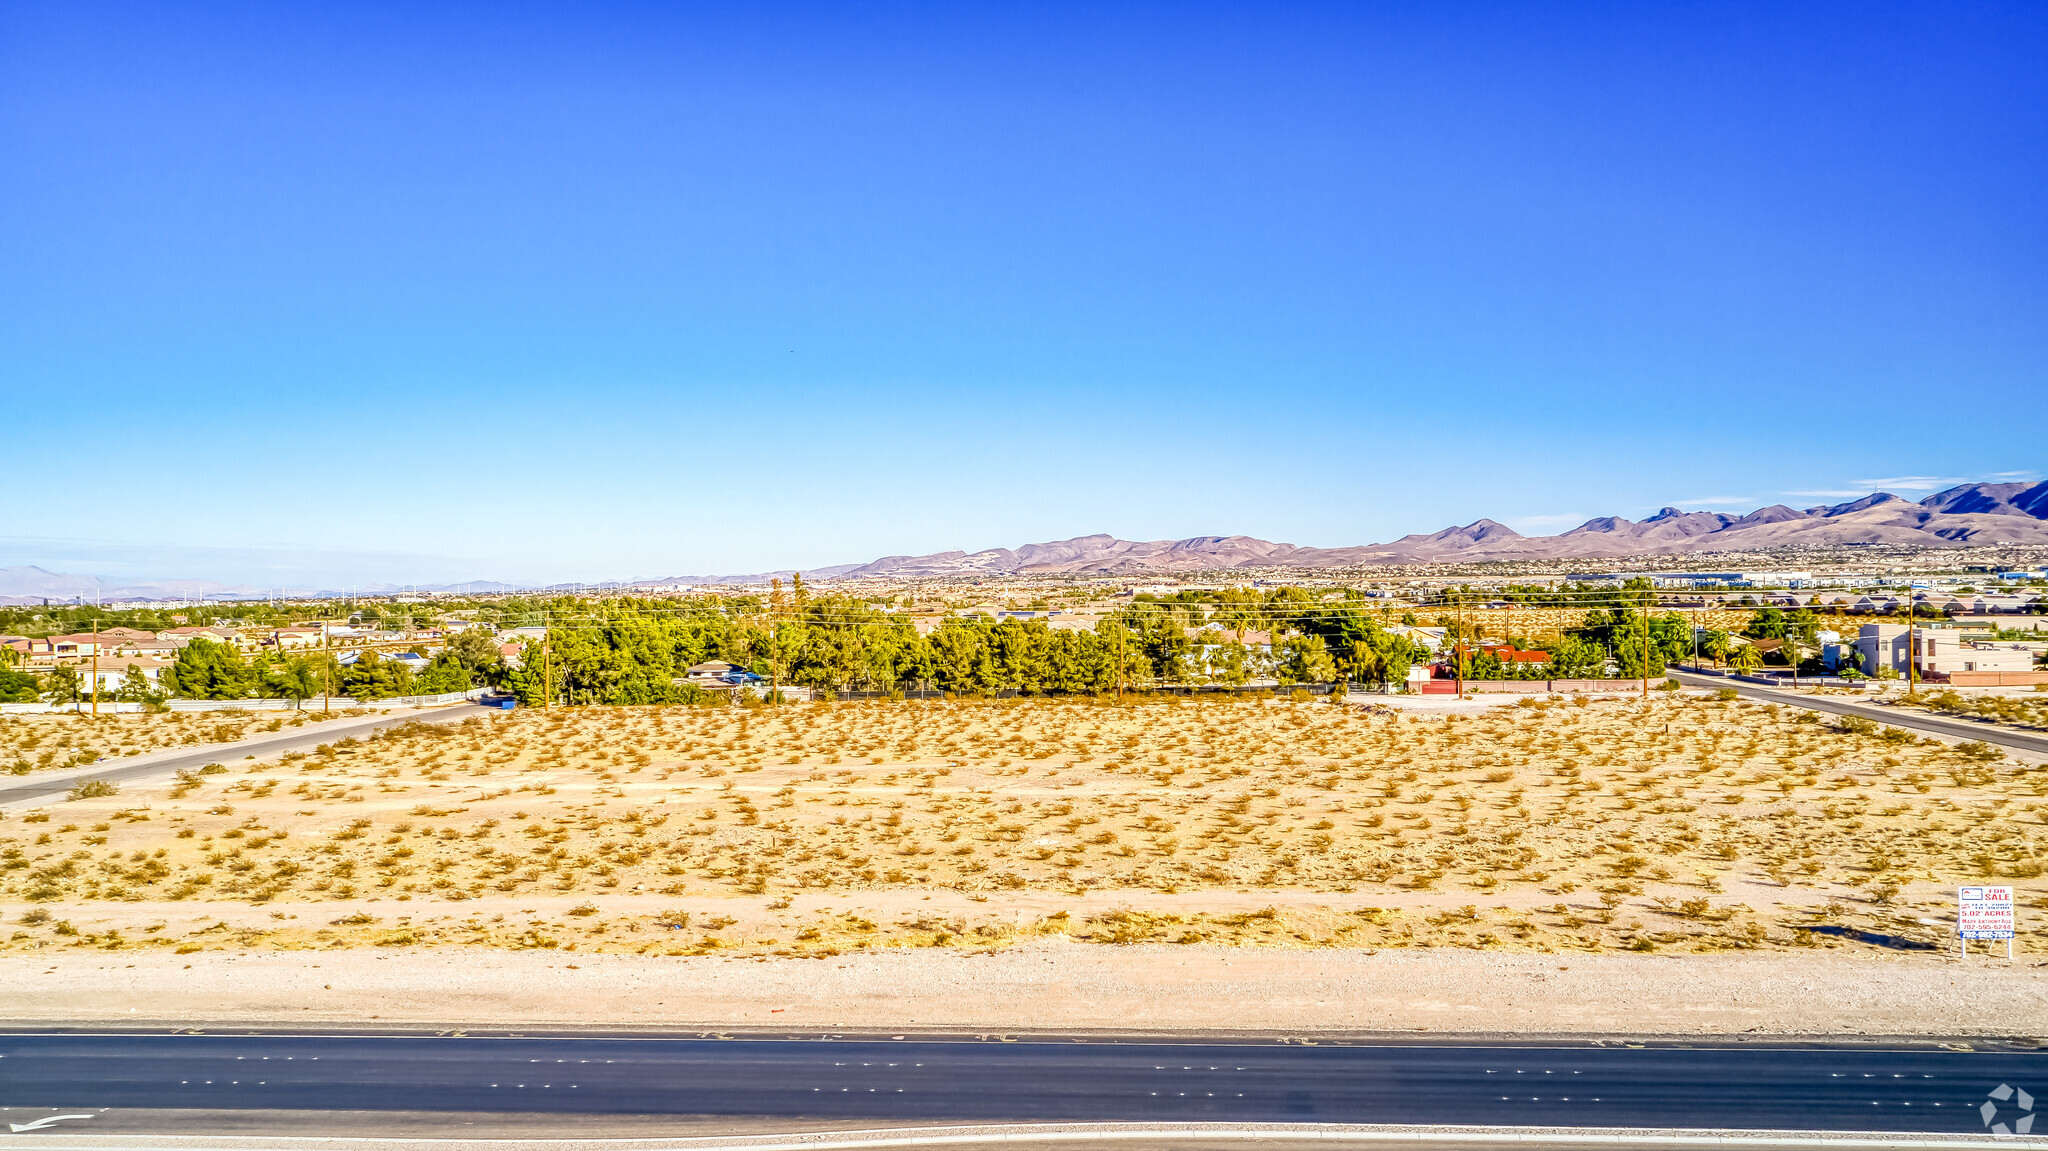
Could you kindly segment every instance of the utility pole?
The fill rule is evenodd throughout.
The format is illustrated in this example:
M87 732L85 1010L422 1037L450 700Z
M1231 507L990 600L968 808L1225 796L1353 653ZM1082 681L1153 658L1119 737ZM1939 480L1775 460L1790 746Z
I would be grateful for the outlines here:
M1783 649L1786 655L1791 674L1792 688L1796 693L1798 686L1798 646L1795 635L1796 625L1789 622L1791 617L1788 612L1788 623ZM1793 601L1796 605L1796 596L1792 596Z
M92 669L93 715L96 719L98 715L99 677L99 650L98 635L99 621L95 618L93 626L93 660Z
M1122 703L1125 668L1125 626L1123 621L1118 622L1117 703Z
M1703 628L1704 615L1706 599L1703 593L1700 599L1700 607L1696 609L1695 624L1693 631L1693 668L1696 673L1699 668L1700 657L1699 648L1700 634Z
M1653 592L1646 587L1644 594L1642 645L1642 669L1643 675L1641 697L1646 704L1648 700L1648 680L1650 676L1650 656L1651 634L1650 618Z
M1457 623L1460 634L1453 642L1455 689L1456 695L1462 699L1464 674L1466 665L1466 654L1464 644L1465 616L1463 595L1461 591L1457 593Z
M1916 678L1918 657L1917 636L1917 606L1914 601L1914 594L1912 582L1909 575L1906 597L1906 605L1908 617L1908 696L1916 692Z
M321 668L323 683L323 714L331 712L332 680L333 659L331 655L331 632L328 624L324 620L321 624L322 640L322 655Z
M547 626L544 617L543 630L543 665L544 693L543 708L552 707L552 694L551 639L551 630Z

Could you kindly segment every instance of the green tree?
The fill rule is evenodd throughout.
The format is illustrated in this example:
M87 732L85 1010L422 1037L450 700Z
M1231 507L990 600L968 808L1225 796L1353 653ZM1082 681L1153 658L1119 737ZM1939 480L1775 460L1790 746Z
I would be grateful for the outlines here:
M294 658L271 670L266 677L266 688L278 697L292 700L300 707L306 699L321 693L322 677L315 663L305 658Z
M474 678L469 668L459 659L444 649L435 655L427 667L417 677L415 685L417 695L436 695L467 691L474 685Z
M1509 678L1502 662L1494 653L1482 650L1474 650L1466 654L1463 677L1468 680L1479 680L1486 681L1503 680Z
M1655 647L1655 655L1660 671L1663 664L1687 661L1691 655L1693 640L1693 623L1680 614L1674 612L1653 618L1650 622L1652 641Z
M1384 684L1387 680L1387 660L1371 642L1360 639L1354 639L1348 642L1342 669L1347 679L1374 685Z
M1626 678L1662 675L1665 670L1664 654L1652 635L1646 646L1645 638L1639 631L1633 635L1623 634L1616 643L1615 658L1620 675Z
M1331 681L1335 676L1335 663L1322 636L1296 634L1288 637L1282 645L1282 656L1275 677L1283 684L1322 683Z
M1548 678L1561 679L1597 678L1605 671L1606 653L1600 646L1576 635L1566 635L1549 646Z
M1209 651L1207 664L1209 677L1212 682L1234 688L1243 686L1251 678L1249 655L1246 645L1232 638L1215 645Z
M38 698L37 680L33 674L0 667L0 702L35 702Z
M1731 655L1729 662L1741 674L1754 674L1762 665L1762 655L1753 644L1745 644L1735 649Z
M1810 610L1802 609L1785 615L1783 633L1786 637L1795 639L1804 647L1816 646L1820 619Z
M359 703L415 694L412 673L406 665L381 658L376 651L365 650L361 653L355 662L344 670L341 685L345 694Z
M204 639L195 639L180 650L178 658L163 674L176 693L187 698L221 700L244 698L250 695L259 683L259 676L240 656L232 646Z
M113 696L117 701L141 703L152 710L160 710L160 706L167 697L166 693L148 680L139 667L130 664Z
M1724 664L1731 650L1730 635L1726 630L1708 629L1701 637L1700 645L1702 653L1715 661L1717 665Z
M44 689L47 701L60 706L79 702L84 696L83 682L76 667L68 664L60 664L52 669L44 681Z

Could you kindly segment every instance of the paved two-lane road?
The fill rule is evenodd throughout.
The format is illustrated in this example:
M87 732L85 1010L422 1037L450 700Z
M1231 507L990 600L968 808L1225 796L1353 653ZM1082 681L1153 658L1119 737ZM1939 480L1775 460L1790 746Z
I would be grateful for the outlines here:
M496 709L463 703L441 708L323 722L308 727L231 742L167 750L65 770L37 773L24 777L0 776L0 811L46 803L59 798L80 782L97 779L119 784L170 778L177 771L254 756L261 758L293 751L308 751L321 744L351 737L360 738L380 729L411 722L448 723L476 716L488 717L504 714Z
M1690 688L1731 688L1743 697L1835 714L1863 716L1882 723L1956 739L1980 741L2033 754L2048 755L2048 737L1985 722L1941 717L1918 711L1885 707L1834 697L1797 694L1789 690L1734 679L1704 675L1669 669L1669 675Z
M1974 1052L1919 1046L1324 1044L1188 1042L754 1039L257 1034L253 1035L26 1033L0 1034L0 1103L13 1115L133 1108L249 1112L293 1110L687 1115L872 1122L1225 1121L1985 1133L1990 1121L2017 1132L2023 1099L2048 1112L2048 1054L2015 1049Z

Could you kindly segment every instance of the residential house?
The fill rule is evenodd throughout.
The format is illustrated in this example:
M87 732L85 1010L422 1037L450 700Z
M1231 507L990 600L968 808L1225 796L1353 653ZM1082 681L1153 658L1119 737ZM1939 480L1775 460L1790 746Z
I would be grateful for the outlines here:
M705 690L730 690L750 684L757 684L765 682L763 678L729 662L713 660L694 665L677 682L698 687Z
M119 691L131 669L139 672L152 689L160 686L163 673L175 661L143 657L118 657L110 659L102 658L96 671L90 666L80 668L82 689L88 692L94 691L93 683L97 682L99 694L104 698Z
M1904 677L1909 667L1908 637L1909 629L1905 624L1871 623L1860 626L1856 647L1856 663L1866 675L1876 676L1886 669Z
M101 632L103 645L102 654L112 653L117 656L144 656L156 659L174 659L179 648L177 643L148 633L131 629L120 629L127 634L111 640L112 632Z
M1243 629L1223 629L1211 627L1203 630L1189 629L1187 633L1199 646L1210 647L1233 643L1243 644L1248 650L1271 653L1273 641L1270 631Z
M274 629L262 641L265 646L273 646L281 650L297 648L302 649L320 646L325 638L325 630L317 626Z
M1958 646L1951 651L1936 669L1944 674L1978 672L2023 673L2032 672L2037 668L2037 654L2042 645L2019 642L1987 641Z
M102 629L98 634L102 642L119 645L123 650L127 644L153 643L158 639L154 633L139 629L117 626L110 628Z
M171 641L181 648L196 639L202 639L239 648L243 646L243 637L237 632L229 628L210 626L185 626L164 631L158 635L158 639Z
M1910 667L1913 678L1933 682L1950 682L1956 674L1996 673L2024 676L2035 671L2035 653L2027 643L1990 641L1976 634L1940 625L1921 625L1910 630L1905 624L1866 624L1861 628L1858 640L1859 661L1865 673L1875 675L1883 667L1905 677Z
M58 659L91 657L97 650L97 639L89 633L53 636L48 638L47 654Z
M1982 625L1987 628L2008 629L2048 632L2048 616L2040 615L2025 615L2014 617L1991 617L1961 616L1949 621L1958 625L1971 624Z
M1534 650L1518 650L1511 644L1494 645L1482 643L1480 647L1481 651L1493 655L1501 661L1504 666L1548 664L1551 655L1546 651Z
M1242 644L1248 657L1246 671L1256 679L1261 678L1273 651L1273 639L1270 632L1244 629L1220 629L1212 626L1204 629L1185 629L1191 641L1190 660L1198 676L1208 676L1216 673L1214 661L1217 652L1231 644Z
M175 646L161 641L149 632L126 628L115 628L98 633L86 632L50 637L41 643L48 645L36 653L59 659L103 657L121 654L144 654L155 656L175 650Z
M1384 629L1387 633L1405 638L1423 647L1433 653L1441 651L1445 642L1445 629L1441 627L1430 627L1403 625L1394 625Z

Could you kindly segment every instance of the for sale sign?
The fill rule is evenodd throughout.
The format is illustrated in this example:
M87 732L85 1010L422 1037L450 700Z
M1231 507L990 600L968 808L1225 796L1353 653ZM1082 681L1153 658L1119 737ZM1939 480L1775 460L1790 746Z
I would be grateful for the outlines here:
M2013 939L2015 932L2015 917L2012 887L1977 886L1959 888L1958 934L1964 939Z

